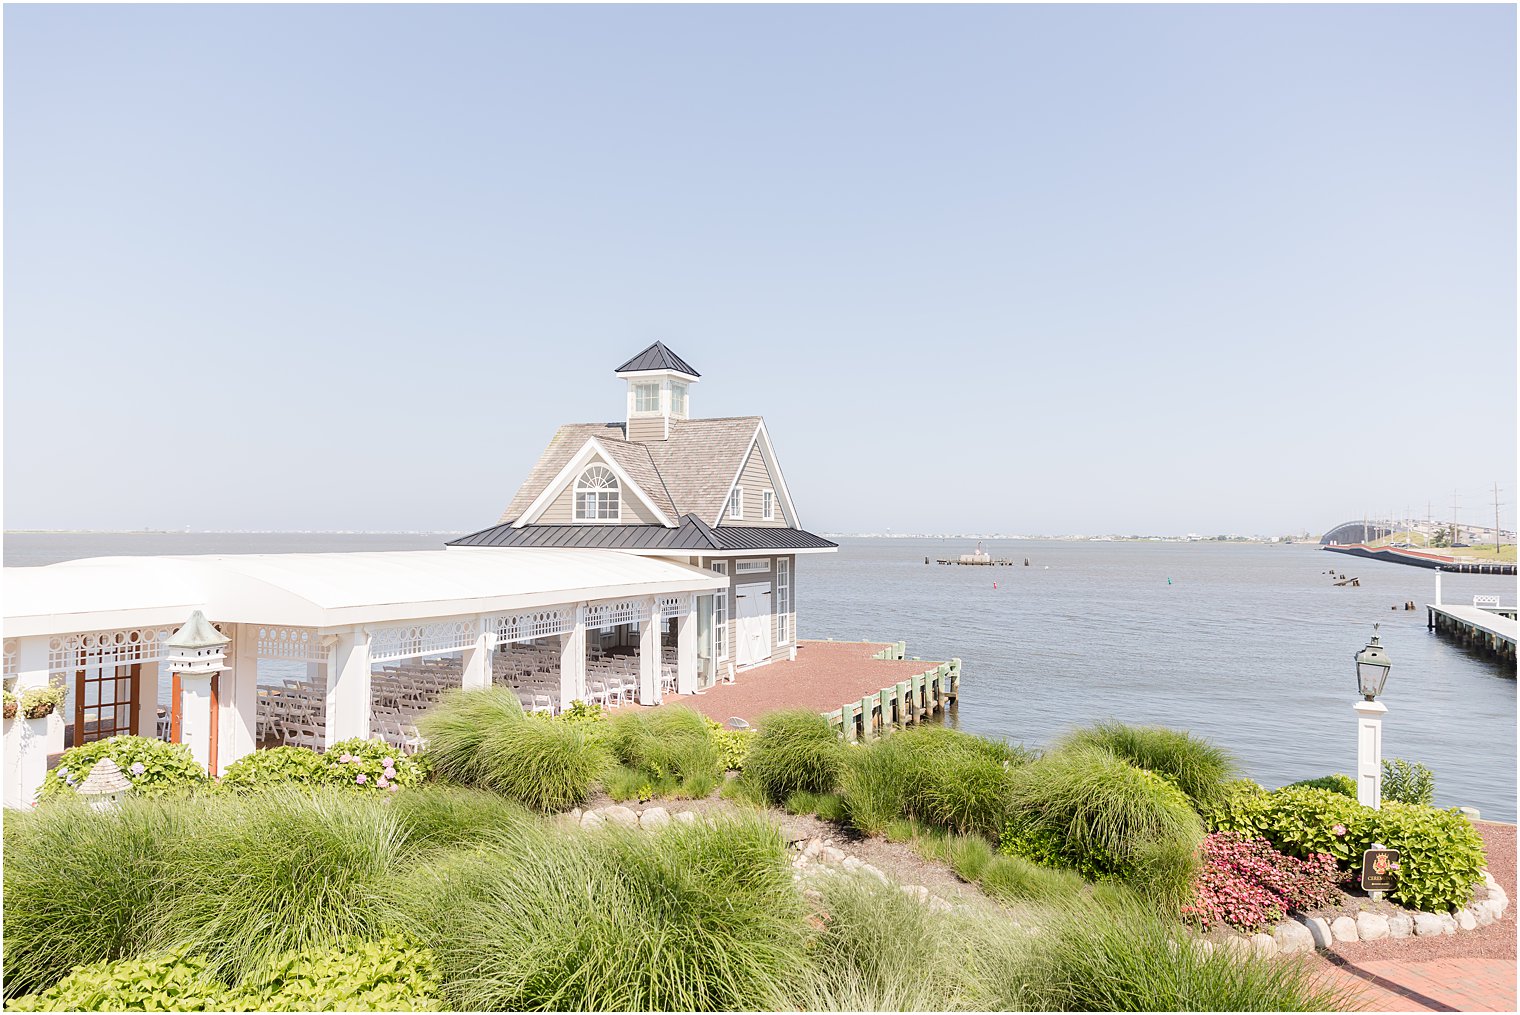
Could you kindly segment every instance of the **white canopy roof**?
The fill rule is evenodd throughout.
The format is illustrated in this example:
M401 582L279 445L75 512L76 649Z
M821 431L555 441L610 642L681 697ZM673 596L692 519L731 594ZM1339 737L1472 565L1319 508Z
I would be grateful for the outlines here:
M493 612L506 612L581 602L706 591L726 587L727 578L684 563L608 550L558 549L453 548L418 551L89 558L38 567L4 568L5 637L44 635L183 623L195 608L217 621L322 628Z

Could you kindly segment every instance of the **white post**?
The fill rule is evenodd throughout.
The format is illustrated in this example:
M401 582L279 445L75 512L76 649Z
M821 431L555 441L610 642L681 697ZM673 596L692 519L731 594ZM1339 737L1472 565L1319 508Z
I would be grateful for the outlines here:
M366 739L370 736L371 690L370 635L361 629L338 633L328 649L325 741L327 748L342 740L357 737Z
M211 673L188 673L180 672L179 676L180 684L180 742L188 747L197 763L209 772L213 771L211 748L213 725L213 711L211 705Z
M257 749L258 665L257 626L248 624L226 625L233 638L230 655L231 667L218 677L220 717L218 743L218 772L225 771L227 766Z
M485 631L483 620L477 617L479 633L473 646L464 651L462 685L465 690L489 688L493 678L491 658L494 647L494 637Z
M19 713L15 719L6 722L5 741L4 804L10 807L27 807L34 801L46 775L48 754L54 753L54 740L58 751L62 751L64 721L61 707L50 716L35 720L27 719ZM17 648L17 675L13 691L19 699L26 689L48 686L49 681L48 636L20 637Z
M139 692L140 696L137 705L137 727L139 735L151 738L157 737L157 710L159 706L159 663L155 660L140 663Z
M645 619L641 622L639 631L640 685L639 702L644 705L655 705L661 702L661 646L659 617L657 600L650 598L645 601Z
M1435 568L1435 598L1434 605L1438 606L1442 605L1442 568Z
M576 700L584 701L586 693L586 636L584 606L575 607L575 623L572 630L561 635L560 694L560 706L563 710Z
M1380 810L1381 790L1381 754L1382 720L1387 711L1386 706L1376 701L1359 700L1353 705L1358 717L1358 751L1357 774L1358 802L1366 806Z
M681 694L695 694L697 687L697 621L696 617L697 599L696 595L688 595L684 610L680 615L677 622L677 692Z

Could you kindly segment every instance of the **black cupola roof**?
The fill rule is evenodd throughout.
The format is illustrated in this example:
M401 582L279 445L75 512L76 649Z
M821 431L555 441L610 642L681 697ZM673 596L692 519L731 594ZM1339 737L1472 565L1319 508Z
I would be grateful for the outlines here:
M615 369L615 373L670 370L696 377L701 377L698 372L661 342L657 341Z

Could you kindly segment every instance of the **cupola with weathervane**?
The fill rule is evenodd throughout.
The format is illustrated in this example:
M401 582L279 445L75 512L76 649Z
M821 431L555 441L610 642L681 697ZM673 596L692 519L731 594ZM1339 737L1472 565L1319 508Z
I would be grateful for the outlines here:
M668 439L670 419L684 420L689 418L689 387L701 377L692 367L658 340L617 368L615 374L628 382L626 440L641 443Z

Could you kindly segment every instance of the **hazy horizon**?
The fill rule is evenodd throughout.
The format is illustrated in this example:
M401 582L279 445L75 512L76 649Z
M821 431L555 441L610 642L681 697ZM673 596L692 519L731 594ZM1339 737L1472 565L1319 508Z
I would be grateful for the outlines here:
M5 519L7 530L471 532L495 523L559 423L622 419L624 388L613 367L659 338L704 374L691 393L694 416L764 415L804 525L815 531L1314 534L1364 514L1425 513L1491 527L1497 480L1505 529L1516 522L1515 8L1507 6L87 6L5 7Z

